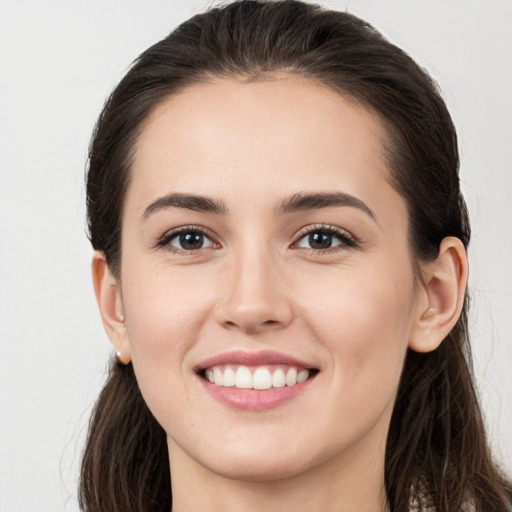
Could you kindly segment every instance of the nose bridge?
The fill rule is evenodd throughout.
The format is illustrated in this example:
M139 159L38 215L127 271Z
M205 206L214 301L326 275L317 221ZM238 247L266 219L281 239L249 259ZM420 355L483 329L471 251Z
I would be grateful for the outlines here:
M221 299L218 306L218 319L224 326L254 332L278 328L288 324L291 320L292 313L287 291L280 268L279 259L270 246L268 242L253 239L234 250L226 265L224 276L225 282L221 285L223 290Z

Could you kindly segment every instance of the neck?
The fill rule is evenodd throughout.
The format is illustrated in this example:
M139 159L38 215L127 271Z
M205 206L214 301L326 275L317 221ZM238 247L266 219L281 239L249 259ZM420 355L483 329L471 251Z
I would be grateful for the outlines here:
M384 450L369 450L365 457L359 452L353 456L344 452L343 457L335 457L305 472L296 475L265 481L242 481L213 472L193 460L169 439L169 446L173 500L173 512L190 512L198 510L206 512L260 512L265 509L275 512L388 512L384 487Z

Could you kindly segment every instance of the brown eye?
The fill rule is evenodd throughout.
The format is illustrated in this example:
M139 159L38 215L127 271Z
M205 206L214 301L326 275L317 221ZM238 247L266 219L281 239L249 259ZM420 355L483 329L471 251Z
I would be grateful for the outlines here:
M189 230L174 234L168 240L167 244L173 248L184 251L190 251L199 250L204 248L213 246L213 241L200 231Z
M331 247L333 243L333 237L330 233L320 232L315 232L308 235L308 240L309 246L313 249L326 249Z
M354 247L357 245L354 239L345 231L334 227L318 227L303 234L295 245L295 247L318 251L324 251L335 248Z

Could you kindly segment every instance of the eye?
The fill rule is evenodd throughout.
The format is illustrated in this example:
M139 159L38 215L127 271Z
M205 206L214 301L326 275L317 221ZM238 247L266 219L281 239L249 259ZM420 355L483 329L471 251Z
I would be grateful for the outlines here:
M328 226L312 227L302 235L294 245L296 247L317 251L325 251L339 247L355 247L357 244L353 237L343 230L338 228Z
M164 235L158 243L158 246L166 247L176 252L189 252L196 251L207 248L214 247L215 244L209 236L207 236L205 232L196 228L185 227L178 230L174 230Z

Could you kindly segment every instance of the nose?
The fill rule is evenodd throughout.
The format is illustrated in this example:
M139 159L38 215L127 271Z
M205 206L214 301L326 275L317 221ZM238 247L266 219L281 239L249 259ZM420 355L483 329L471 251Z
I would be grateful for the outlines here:
M240 254L227 264L226 268L221 277L223 281L220 285L221 292L215 313L217 321L224 327L231 330L237 329L246 333L255 334L280 329L288 325L292 321L293 313L290 298L290 291L275 259L268 254L257 254L253 251L251 255Z

